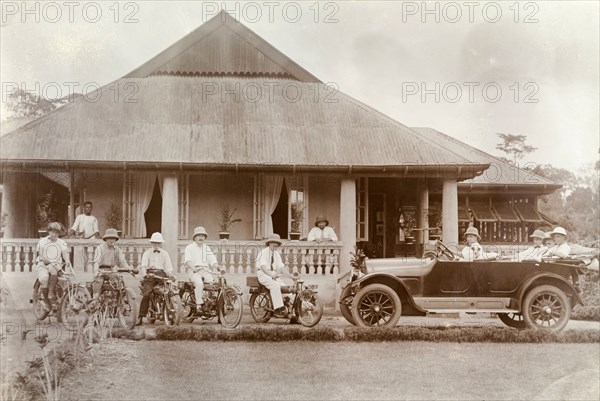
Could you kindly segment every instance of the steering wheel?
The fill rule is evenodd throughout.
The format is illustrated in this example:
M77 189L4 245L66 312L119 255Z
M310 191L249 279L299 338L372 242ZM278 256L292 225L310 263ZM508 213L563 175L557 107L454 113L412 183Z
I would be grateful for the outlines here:
M438 241L438 245L440 250L440 254L442 255L450 261L454 261L458 260L458 258L445 244L440 241Z

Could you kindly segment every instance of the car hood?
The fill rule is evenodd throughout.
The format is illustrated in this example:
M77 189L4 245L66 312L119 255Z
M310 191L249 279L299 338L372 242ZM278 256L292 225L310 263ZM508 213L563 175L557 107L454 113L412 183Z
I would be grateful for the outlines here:
M406 258L383 258L379 259L370 259L366 261L366 264L368 273L387 273L402 277L420 277L428 274L436 263L436 259Z

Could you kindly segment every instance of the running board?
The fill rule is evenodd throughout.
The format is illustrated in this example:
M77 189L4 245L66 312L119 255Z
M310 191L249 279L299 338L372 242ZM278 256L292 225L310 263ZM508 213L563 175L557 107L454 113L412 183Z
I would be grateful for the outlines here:
M519 312L510 308L510 304L511 298L497 297L462 297L458 298L446 297L417 297L413 298L416 305L427 312L441 313L472 312L490 312L517 313Z

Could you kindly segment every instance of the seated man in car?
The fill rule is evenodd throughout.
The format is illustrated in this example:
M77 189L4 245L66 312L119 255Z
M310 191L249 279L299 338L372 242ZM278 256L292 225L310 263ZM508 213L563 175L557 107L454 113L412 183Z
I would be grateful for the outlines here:
M533 246L529 247L523 251L515 255L517 261L541 261L542 256L548 251L547 247L542 244L545 238L545 233L539 229L534 231L530 237L533 241Z
M486 260L495 259L499 254L492 252L485 252L482 247L478 242L481 238L476 227L468 227L464 234L467 242L467 246L462 250L461 255L461 259L469 261L478 260Z
M94 279L92 285L93 299L97 298L101 290L104 279L101 273L106 272L115 272L119 269L131 269L127 263L123 253L115 244L119 239L119 237L116 229L110 228L105 231L103 238L105 242L96 248L94 257L93 270Z
M155 286L159 280L147 275L150 274L161 277L169 277L174 280L172 263L169 255L167 251L161 248L164 241L162 234L158 232L152 234L150 241L152 247L144 252L140 266L140 270L142 277L141 285L142 295L138 318L135 325L142 325L142 319L147 315L149 306L150 296Z
M571 252L570 247L567 242L567 233L565 229L561 227L556 227L550 234L555 245L549 248L546 256L552 256L558 258L566 258Z

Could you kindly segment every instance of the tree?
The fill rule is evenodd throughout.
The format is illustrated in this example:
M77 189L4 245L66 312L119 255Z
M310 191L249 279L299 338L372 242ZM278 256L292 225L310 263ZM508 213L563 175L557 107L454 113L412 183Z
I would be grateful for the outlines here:
M9 115L8 119L24 117L40 117L49 113L78 97L81 94L70 94L60 98L50 100L40 96L35 95L30 92L19 89L16 92L7 94L5 107Z
M517 163L517 159L522 159L525 155L530 153L536 150L537 148L525 144L527 137L523 135L506 134L498 133L497 135L502 139L502 143L497 144L496 149L500 150L508 155L513 157L512 163L515 164Z

